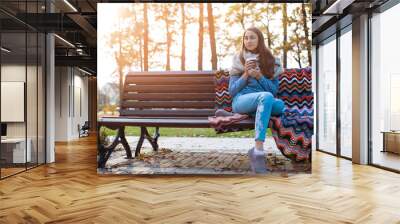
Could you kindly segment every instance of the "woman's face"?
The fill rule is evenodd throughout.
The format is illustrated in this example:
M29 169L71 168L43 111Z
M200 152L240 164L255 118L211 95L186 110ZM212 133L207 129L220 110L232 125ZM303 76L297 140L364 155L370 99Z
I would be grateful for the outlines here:
M246 49L250 51L252 51L256 49L258 44L258 37L255 32L249 30L245 32L244 39L244 44Z

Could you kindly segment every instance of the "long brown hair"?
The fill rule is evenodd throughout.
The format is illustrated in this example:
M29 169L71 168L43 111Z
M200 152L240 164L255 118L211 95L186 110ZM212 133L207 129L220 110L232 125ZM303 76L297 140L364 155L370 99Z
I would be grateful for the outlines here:
M251 31L255 33L258 37L258 41L257 48L253 51L250 52L254 53L258 53L259 55L260 69L263 75L267 77L268 78L272 78L274 74L274 71L275 59L270 50L266 47L263 35L261 31L257 28L255 27L251 27L246 29L247 30L243 33L242 44L242 49L240 53L240 60L244 66L245 62L243 55L243 53L245 50L249 51L245 48L244 41L245 34L247 31Z

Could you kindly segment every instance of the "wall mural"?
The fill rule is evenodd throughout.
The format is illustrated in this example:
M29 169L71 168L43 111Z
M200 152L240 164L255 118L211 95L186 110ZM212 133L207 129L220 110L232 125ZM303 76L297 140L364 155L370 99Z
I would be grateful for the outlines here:
M311 5L296 3L235 3L223 4L201 3L123 3L119 4L99 3L98 8L98 71L98 173L103 174L276 174L311 173L311 140L313 132L313 99L311 73Z

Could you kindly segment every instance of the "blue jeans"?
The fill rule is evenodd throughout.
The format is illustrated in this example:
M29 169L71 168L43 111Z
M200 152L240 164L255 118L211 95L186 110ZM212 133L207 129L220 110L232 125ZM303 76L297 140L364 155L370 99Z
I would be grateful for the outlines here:
M274 96L269 92L256 92L237 96L233 99L232 108L234 113L248 114L254 117L255 115L255 141L265 141L266 131L268 128L269 120L271 115L277 116L281 114L284 108L284 103L282 100L274 98Z

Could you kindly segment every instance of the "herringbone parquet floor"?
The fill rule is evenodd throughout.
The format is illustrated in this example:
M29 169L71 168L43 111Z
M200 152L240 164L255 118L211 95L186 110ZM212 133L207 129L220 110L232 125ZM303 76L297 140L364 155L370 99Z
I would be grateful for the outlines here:
M96 170L96 147L95 138L92 137L66 144L57 144L56 163L40 167L7 179L0 181L0 223L139 223L311 223L400 223L400 175L372 167L355 165L348 161L318 152L313 153L313 174L298 174L287 177L277 176L237 176L233 177L197 176L108 176L98 176Z

